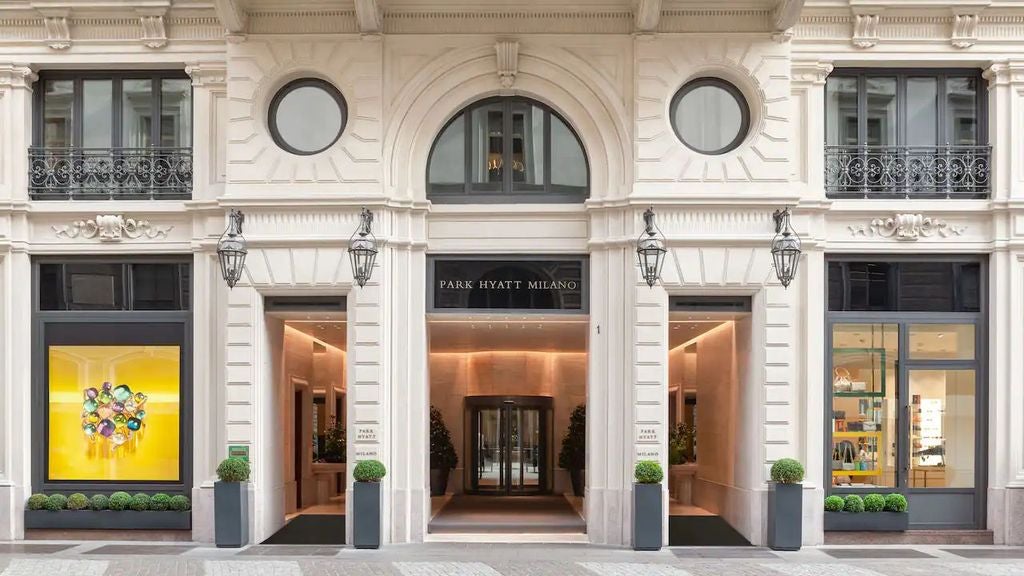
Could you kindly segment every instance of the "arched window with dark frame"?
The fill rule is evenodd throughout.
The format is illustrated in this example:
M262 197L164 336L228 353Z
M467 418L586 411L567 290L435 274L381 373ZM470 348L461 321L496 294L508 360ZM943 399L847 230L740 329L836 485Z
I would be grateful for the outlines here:
M498 97L479 101L462 110L449 121L433 144L427 166L427 197L435 203L483 203L487 202L530 203L562 203L583 202L589 195L589 167L580 138L559 114L540 102L520 97Z

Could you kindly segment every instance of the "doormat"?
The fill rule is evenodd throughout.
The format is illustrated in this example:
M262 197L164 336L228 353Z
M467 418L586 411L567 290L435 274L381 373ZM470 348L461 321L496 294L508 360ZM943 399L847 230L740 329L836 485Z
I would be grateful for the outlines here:
M750 546L750 543L721 517L708 515L709 516L669 516L669 546Z
M483 533L545 534L556 533L586 533L586 523L563 496L487 496L455 495L429 523L428 532L432 534Z
M261 544L288 545L344 545L346 534L345 530L346 516L338 514L302 514L295 517L277 532Z

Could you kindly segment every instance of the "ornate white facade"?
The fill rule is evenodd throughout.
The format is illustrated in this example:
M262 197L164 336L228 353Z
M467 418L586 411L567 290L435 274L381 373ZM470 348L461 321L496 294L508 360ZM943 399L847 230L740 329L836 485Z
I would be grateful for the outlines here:
M796 457L806 465L804 541L823 542L824 396L825 254L988 254L988 361L987 524L997 543L1024 544L1024 161L1024 7L1011 0L770 0L702 2L689 0L593 0L564 7L529 0L513 4L372 0L127 0L116 2L25 0L0 6L0 539L23 538L22 510L31 489L30 394L31 258L41 255L118 254L193 254L194 288L194 539L211 541L214 469L230 444L249 444L254 463L252 541L261 541L283 522L278 448L262 304L264 295L341 294L349 296L349 461L373 456L385 462L385 539L393 543L428 539L426 254L590 254L588 417L608 424L588 430L588 540L623 546L629 542L632 464L640 456L666 460L667 297L684 294L740 294L754 297L749 376L741 406L743 465L738 469L731 523L754 543L764 543L768 468L778 457ZM961 67L985 70L992 163L990 199L832 200L824 190L824 81L839 66ZM30 200L27 150L32 142L33 84L39 70L182 69L193 79L193 190L191 200ZM432 143L450 117L476 100L497 95L524 95L550 105L577 130L590 164L590 198L583 204L433 204L427 199L425 170ZM705 75L721 76L739 87L750 106L750 134L736 150L720 156L699 155L680 143L669 122L669 101L686 80ZM346 97L350 122L339 140L324 153L297 157L275 146L266 121L270 98L286 82L311 75L331 81ZM806 254L794 284L783 290L771 267L772 211L789 204ZM671 251L661 285L649 290L637 273L633 249L646 207L654 206ZM378 237L386 241L371 282L355 289L344 248L364 205L376 212ZM229 208L244 209L250 250L242 282L230 292L221 279L215 250ZM656 429L659 441L640 440L640 428Z

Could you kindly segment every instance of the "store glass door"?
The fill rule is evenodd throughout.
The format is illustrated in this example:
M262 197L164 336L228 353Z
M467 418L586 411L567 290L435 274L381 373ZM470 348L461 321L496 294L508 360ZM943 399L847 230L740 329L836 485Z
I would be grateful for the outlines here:
M550 398L514 397L468 397L466 401L473 432L471 489L474 493L512 495L543 493L547 490L547 442Z

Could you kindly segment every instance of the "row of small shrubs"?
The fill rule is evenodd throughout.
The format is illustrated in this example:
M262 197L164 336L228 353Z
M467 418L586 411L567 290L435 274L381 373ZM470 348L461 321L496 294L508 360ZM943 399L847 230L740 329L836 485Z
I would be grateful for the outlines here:
M905 512L908 506L907 499L901 494L893 493L885 496L878 494L869 494L863 497L856 495L847 495L845 498L837 495L828 496L825 500L824 507L826 512L845 512L849 513L874 512Z
M27 506L28 510L47 510L51 511L68 510L86 510L99 511L106 510L121 511L125 510L142 511L186 511L190 509L190 501L186 496L180 495L171 496L167 494L161 493L150 495L142 493L131 495L125 492L115 492L108 497L102 494L96 494L90 498L81 493L77 493L67 496L60 494L47 495L43 494L34 494L28 499Z

